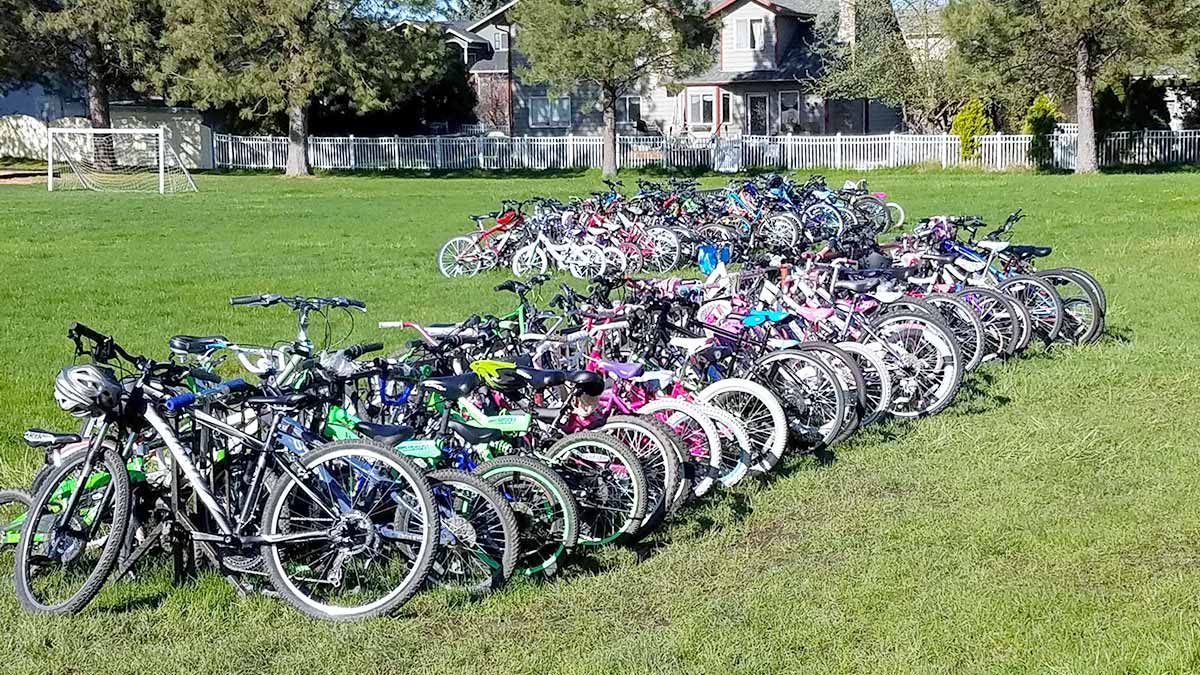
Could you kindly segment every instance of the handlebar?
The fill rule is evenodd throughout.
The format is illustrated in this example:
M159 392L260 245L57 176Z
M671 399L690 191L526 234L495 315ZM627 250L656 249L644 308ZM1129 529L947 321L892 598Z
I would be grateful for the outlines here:
M350 346L342 350L343 355L348 359L353 360L357 359L366 354L371 352L382 351L384 347L383 343L376 342L371 343L362 343Z
M234 393L254 388L244 380L239 378L196 392L185 392L171 397L166 400L164 406L168 412L177 412L187 408L198 402L203 402L211 400L228 393Z

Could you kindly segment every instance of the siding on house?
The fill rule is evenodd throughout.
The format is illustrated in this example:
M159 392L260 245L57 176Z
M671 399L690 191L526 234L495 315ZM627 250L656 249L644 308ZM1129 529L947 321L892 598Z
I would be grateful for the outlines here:
M720 50L721 69L728 72L744 72L756 70L769 70L775 67L776 55L775 14L765 7L751 0L746 0L723 13L720 40L721 46ZM764 44L762 48L754 50L738 49L736 45L736 26L739 21L762 20Z

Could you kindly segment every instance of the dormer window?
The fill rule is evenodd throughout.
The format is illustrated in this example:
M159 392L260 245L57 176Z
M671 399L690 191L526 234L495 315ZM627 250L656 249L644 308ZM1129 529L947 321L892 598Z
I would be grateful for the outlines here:
M735 21L735 48L740 50L761 51L765 49L765 21L759 17L751 19L739 19Z
M508 49L508 40L509 36L508 33L499 28L496 28L492 37L492 45L495 51L502 51Z

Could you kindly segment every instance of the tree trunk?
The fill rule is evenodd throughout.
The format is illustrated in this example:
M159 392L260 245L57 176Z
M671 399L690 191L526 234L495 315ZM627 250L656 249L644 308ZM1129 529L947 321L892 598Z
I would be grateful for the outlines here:
M1081 39L1077 48L1077 60L1075 70L1078 135L1075 173L1091 173L1098 170L1096 143L1094 105L1093 99L1094 91L1094 74L1091 64L1090 44L1088 40Z
M103 129L112 128L109 93L102 66L102 48L94 37L88 40L87 91L89 120L92 128ZM113 135L94 135L92 140L95 166L102 170L112 170L116 164Z
M311 173L307 152L308 122L309 108L307 103L303 104L291 104L288 108L288 149L285 176L303 176Z
M602 98L603 118L602 143L603 147L602 166L602 175L607 178L617 174L617 145L615 111L615 98L606 94Z

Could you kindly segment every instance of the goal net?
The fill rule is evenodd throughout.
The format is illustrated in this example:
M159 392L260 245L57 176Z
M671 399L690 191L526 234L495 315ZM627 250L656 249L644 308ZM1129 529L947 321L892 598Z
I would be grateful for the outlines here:
M197 190L195 184L176 152L166 140L163 129L125 129L49 128L48 133L48 189L84 189L109 192L184 192Z

